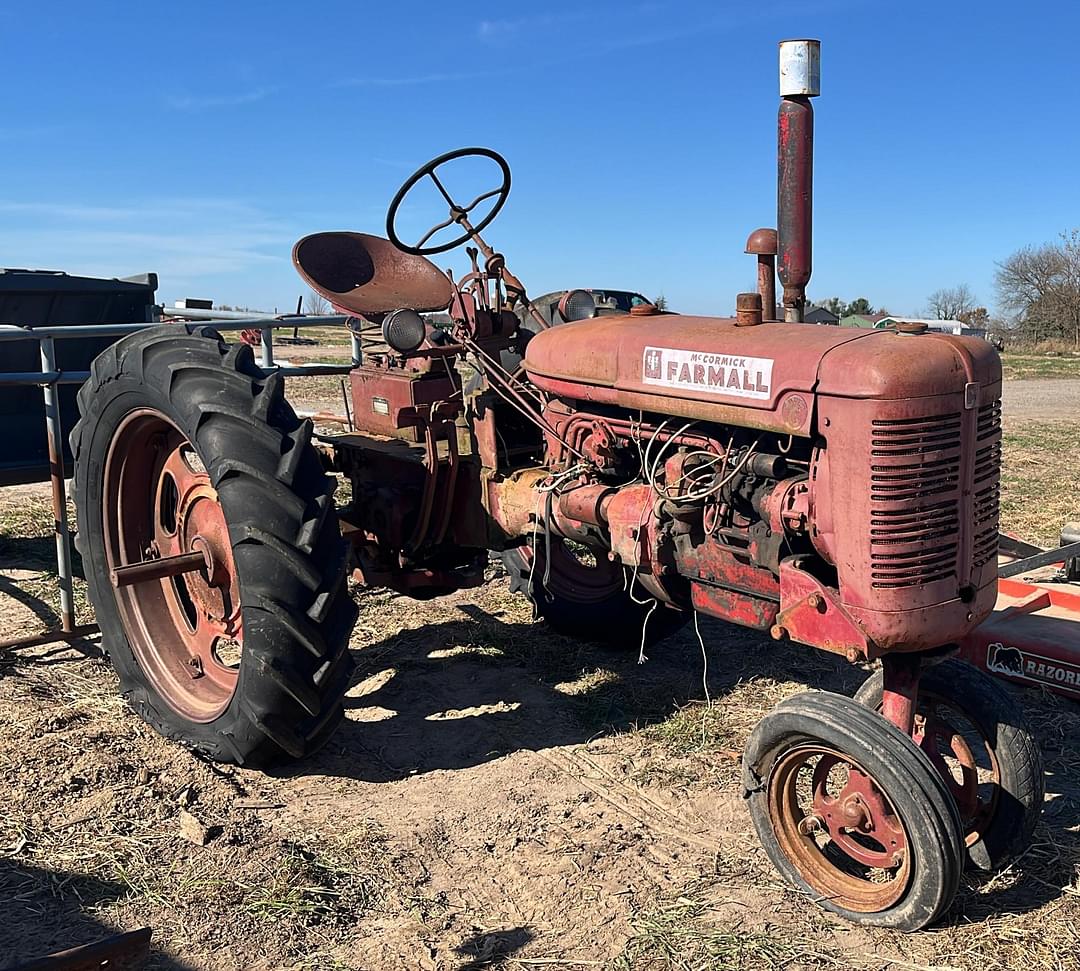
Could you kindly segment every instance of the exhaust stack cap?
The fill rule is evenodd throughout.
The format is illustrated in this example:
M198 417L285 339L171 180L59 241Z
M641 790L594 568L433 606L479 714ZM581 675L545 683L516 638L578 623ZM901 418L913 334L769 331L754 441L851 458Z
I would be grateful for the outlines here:
M815 39L792 39L779 42L779 72L781 97L798 96L815 97L820 95L820 41Z

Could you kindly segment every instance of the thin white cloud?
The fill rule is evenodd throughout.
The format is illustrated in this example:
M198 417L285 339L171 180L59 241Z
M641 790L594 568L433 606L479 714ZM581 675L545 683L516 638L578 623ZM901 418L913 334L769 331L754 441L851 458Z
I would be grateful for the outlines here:
M555 14L549 13L533 15L516 18L487 19L479 21L476 31L477 35L483 42L500 42L514 38L526 32L545 31L571 23L583 21L592 17L593 13L586 9Z
M432 73L420 75L393 77L355 77L342 79L333 83L330 87L389 87L410 86L467 81L490 77L492 74L470 73Z
M166 98L167 105L176 110L190 112L240 106L256 103L273 93L277 89L271 88L260 88L249 91L220 95L174 95Z
M199 198L183 199L166 198L123 207L98 206L55 202L0 201L0 212L8 216L0 245L0 265L30 266L112 277L147 271L157 271L163 284L211 288L226 277L242 279L249 272L280 265L286 278L290 247L300 234L295 228L239 200Z

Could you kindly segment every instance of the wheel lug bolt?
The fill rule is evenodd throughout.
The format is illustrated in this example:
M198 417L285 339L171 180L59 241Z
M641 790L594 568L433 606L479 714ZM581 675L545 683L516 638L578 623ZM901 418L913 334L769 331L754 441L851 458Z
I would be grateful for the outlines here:
M824 822L820 816L815 814L811 814L803 818L798 824L798 830L802 835L807 836L811 835L824 827Z

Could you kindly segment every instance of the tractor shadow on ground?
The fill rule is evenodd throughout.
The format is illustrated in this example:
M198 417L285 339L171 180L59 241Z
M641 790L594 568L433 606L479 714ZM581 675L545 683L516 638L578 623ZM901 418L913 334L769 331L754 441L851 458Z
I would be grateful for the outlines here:
M357 778L369 782L392 782L433 771L468 768L520 751L582 744L596 738L666 721L683 707L705 701L705 684L714 703L742 684L758 678L767 702L769 682L799 681L810 688L853 694L866 674L841 658L795 644L776 643L763 634L702 617L700 627L708 655L708 675L703 684L703 654L692 625L648 651L649 661L639 666L636 644L621 652L559 636L541 624L506 623L472 605L449 605L443 623L398 632L356 652L357 672L347 700L347 719L320 755L290 771ZM1072 771L1080 744L1080 707L1062 699L1030 692L1022 698L1045 749L1048 797L1044 817L1025 856L1003 875L965 877L955 912L970 922L1004 912L1025 912L1060 898L1075 881L1080 858L1080 837L1074 826L1080 807L1080 782Z
M9 859L0 858L0 898L4 903L4 919L0 929L0 968L17 967L61 950L96 943L119 933L121 929L102 924L86 912L95 906L120 901L130 895L131 888L125 884L97 878L80 872L67 873L29 865ZM191 971L190 966L156 950L152 939L149 959L145 966L150 971Z
M56 582L56 547L54 535L50 534L42 536L0 536L0 596L5 596L27 608L43 626L50 629L60 627L60 617L53 605L27 589L29 582L39 576L47 578L50 590ZM85 579L81 557L72 545L72 571L75 578ZM17 572L22 575L14 577L4 574Z
M702 652L691 625L648 651L648 662L639 665L637 644L619 650L562 637L541 624L507 623L468 604L455 604L444 622L394 634L355 653L357 670L346 706L349 716L325 750L310 763L310 770L374 781L393 781L432 771L471 767L517 751L571 745L664 720L684 706L704 700ZM741 681L755 676L787 681L794 673L809 686L852 693L864 674L842 661L804 648L776 644L759 633L702 618L701 629L709 654L707 682L710 696L716 700Z

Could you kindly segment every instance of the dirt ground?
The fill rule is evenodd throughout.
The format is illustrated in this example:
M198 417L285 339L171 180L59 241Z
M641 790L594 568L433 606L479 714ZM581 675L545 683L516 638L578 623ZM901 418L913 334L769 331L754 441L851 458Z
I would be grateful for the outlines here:
M1080 424L1080 380L1067 378L1035 378L1031 379L1004 382L1002 396L1005 419L1043 421L1066 421Z
M1026 855L1002 873L968 878L944 923L914 936L856 928L824 914L781 882L756 840L737 785L738 756L754 723L784 696L811 686L852 693L866 673L829 656L701 619L703 650L691 626L637 663L637 651L613 652L562 638L536 623L494 562L485 586L422 604L381 590L355 591L361 614L351 644L358 664L345 725L317 758L289 770L261 773L213 766L162 740L125 708L98 640L0 654L0 901L0 966L121 930L150 925L155 935L154 967L202 969L564 968L663 969L748 968L1080 968L1080 707L1034 690L1022 696L1044 743L1048 792L1044 818ZM0 490L0 637L55 625L57 606L47 494L41 487ZM1048 462L1043 433L1064 393L1080 403L1080 380L1011 383L1006 392L1007 427L1028 460ZM336 401L333 379L313 379L300 404ZM1077 477L1049 476L1048 490L1075 498ZM80 620L90 616L78 581Z

